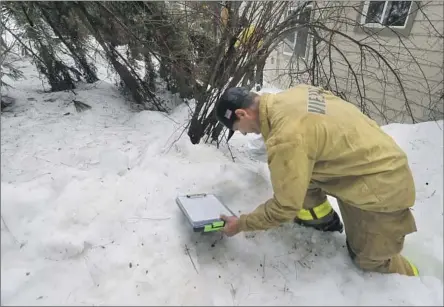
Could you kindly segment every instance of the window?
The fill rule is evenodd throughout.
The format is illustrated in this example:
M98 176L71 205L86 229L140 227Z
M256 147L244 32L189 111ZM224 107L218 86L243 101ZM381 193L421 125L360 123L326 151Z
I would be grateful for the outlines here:
M307 53L307 49L309 46L309 41L308 26L307 28L303 28L290 34L285 38L284 43L284 54L289 55L294 55L298 57L305 58ZM302 24L305 23L310 22L312 9L312 5L307 5L303 10L303 11L299 13L298 18ZM291 15L297 8L290 8L287 12L287 16Z
M367 27L373 27L377 28L386 27L397 28L402 29L406 27L409 16L412 6L412 1L366 1L363 8L361 19L361 24Z

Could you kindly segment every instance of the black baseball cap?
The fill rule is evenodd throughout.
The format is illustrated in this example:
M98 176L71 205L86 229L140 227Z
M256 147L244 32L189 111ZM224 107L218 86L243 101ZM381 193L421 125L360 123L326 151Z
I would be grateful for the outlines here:
M235 112L236 109L244 108L250 104L252 96L247 88L243 87L231 87L224 92L216 103L215 108L215 113L217 120L229 129L228 141L234 133L233 126L234 123L237 119Z

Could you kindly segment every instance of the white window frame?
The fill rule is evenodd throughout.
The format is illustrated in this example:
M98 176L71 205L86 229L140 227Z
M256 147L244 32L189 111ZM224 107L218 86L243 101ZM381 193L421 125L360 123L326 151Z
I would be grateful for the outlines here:
M298 32L300 31L295 31L294 36L295 34L293 46L292 46L289 48L293 51L291 52L287 52L285 51L285 47L284 45L283 54L289 56L293 56L294 54L298 36ZM308 35L307 38L305 54L303 57L300 57L305 60L308 56L308 54L310 46L310 36L312 35ZM309 9L313 10L313 5L311 4L309 4L304 7L304 11L305 9ZM296 10L297 8L298 7L290 6L290 10ZM290 45L288 43L284 41L284 44ZM310 14L310 20L312 16Z
M395 29L405 29L408 23L413 5L413 1L404 1L406 2L410 2L410 6L408 12L407 11L407 16L403 26L386 26L381 23L366 23L365 21L367 17L368 9L369 9L370 1L365 1L364 4L360 21L363 26L371 28L383 28L387 27ZM381 15L381 19L383 19L386 13L387 7L389 1L381 1L379 2L384 2L384 6L383 11Z

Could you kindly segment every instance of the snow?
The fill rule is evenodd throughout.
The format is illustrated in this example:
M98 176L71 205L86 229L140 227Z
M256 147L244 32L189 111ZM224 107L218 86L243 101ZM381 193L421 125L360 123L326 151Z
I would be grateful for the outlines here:
M175 202L176 196L188 193L214 193L236 213L249 212L273 194L261 141L258 137L235 134L230 142L235 163L228 148L204 144L192 145L182 129L190 116L189 106L181 105L170 115L146 111L137 113L132 111L111 82L104 81L84 86L73 93L45 93L33 67L23 61L26 80L11 82L15 87L9 94L17 99L17 105L12 111L2 114L1 233L1 301L2 305L266 305L443 305L443 158L442 121L408 125L394 124L383 127L408 154L417 185L417 201L414 211L419 231L407 237L403 254L417 264L422 275L418 277L364 273L353 265L346 251L344 234L328 234L294 225L285 225L272 231L243 234L230 238L223 237L218 233L203 235L193 233ZM71 102L74 98L91 105L92 109L78 113ZM275 92L279 90L267 88L261 91Z

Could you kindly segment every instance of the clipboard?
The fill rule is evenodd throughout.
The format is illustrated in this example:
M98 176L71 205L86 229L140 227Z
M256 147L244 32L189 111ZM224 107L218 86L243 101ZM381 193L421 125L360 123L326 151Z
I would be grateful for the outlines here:
M188 220L194 231L195 232L204 232L204 233L217 231L221 230L225 226L225 222L219 218L221 214L228 216L235 216L235 214L227 207L213 194L201 193L203 194L193 194L180 196L176 198L176 202L179 207Z

